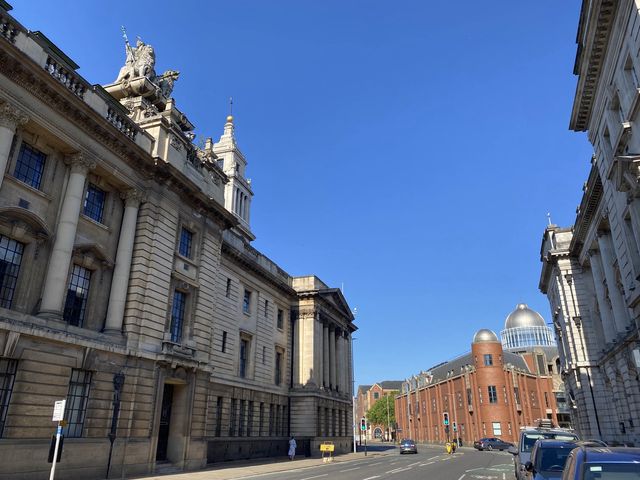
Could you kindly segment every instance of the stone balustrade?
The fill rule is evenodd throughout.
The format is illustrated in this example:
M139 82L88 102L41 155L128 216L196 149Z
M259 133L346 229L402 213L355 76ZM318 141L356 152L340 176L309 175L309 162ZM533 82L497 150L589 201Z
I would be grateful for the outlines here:
M59 64L55 59L49 56L44 67L47 72L65 86L70 91L80 98L84 100L84 95L87 89L86 85L78 75Z
M133 122L126 116L119 113L114 109L110 107L108 107L106 119L120 131L126 135L134 141L137 133L137 128Z
M19 30L17 25L8 17L0 14L0 36L1 36L11 43L15 43L15 39Z

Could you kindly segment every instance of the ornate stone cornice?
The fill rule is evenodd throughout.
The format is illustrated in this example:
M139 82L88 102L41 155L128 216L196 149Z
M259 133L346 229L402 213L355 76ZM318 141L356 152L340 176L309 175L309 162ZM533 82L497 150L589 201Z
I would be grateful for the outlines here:
M574 73L579 76L570 124L570 129L577 131L583 131L587 130L593 106L596 99L596 92L599 82L616 11L619 2L615 0L597 0L592 2L586 2L582 8L577 41L578 45Z
M81 152L77 152L66 157L66 162L70 167L72 173L81 173L86 175L89 171L95 169L97 163L92 159L88 158L85 154Z
M7 102L2 102L0 105L0 126L15 131L17 127L24 125L29 121L28 115L20 109Z

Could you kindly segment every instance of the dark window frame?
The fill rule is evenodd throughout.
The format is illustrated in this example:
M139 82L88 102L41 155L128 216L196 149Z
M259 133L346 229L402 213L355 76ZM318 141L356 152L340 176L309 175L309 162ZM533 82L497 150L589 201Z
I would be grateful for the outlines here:
M240 378L247 378L248 372L249 362L250 340L241 336L240 340L239 357L239 374Z
M7 308L11 308L19 274L22 258L24 254L24 244L4 235L0 235L0 307Z
M194 233L190 230L183 226L181 228L179 241L178 250L181 255L186 258L192 259L193 251L193 245Z
M34 147L25 142L22 142L18 155L14 172L14 177L24 183L38 190L41 189L43 174L47 155Z
M277 348L275 354L275 363L274 367L275 381L275 385L281 385L283 378L283 366L284 352L280 349Z
M103 223L104 214L104 210L106 202L107 192L96 185L92 183L89 183L86 190L83 208L83 214L89 218L99 223Z
M67 438L81 438L82 436L91 386L92 376L92 372L88 370L76 369L72 369L71 374L65 408L65 417L67 424L64 431ZM78 393L74 390L78 388Z
M180 343L182 340L183 333L186 316L187 293L177 289L175 289L173 299L171 311L171 320L170 327L171 341L175 343Z
M484 354L484 366L493 366L493 361L492 354Z
M70 325L82 327L85 319L87 305L91 287L92 271L74 262L67 286L67 292L63 314L63 319Z
M496 386L492 385L491 385L487 387L488 389L488 395L489 403L492 404L497 404L498 402L497 390Z
M284 313L283 309L278 308L277 313L277 327L279 330L283 330L284 328Z
M14 359L0 357L0 438L2 438L12 393L15 382L15 378L17 371L17 365L18 361Z
M251 312L251 297L252 293L250 290L246 289L244 291L242 309L244 314L250 314Z

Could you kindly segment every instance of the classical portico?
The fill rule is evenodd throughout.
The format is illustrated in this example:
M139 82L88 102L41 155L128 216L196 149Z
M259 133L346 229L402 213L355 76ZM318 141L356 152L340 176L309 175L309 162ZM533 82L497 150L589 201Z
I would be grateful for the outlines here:
M294 329L294 383L292 391L291 422L293 435L304 437L344 436L345 445L351 440L347 437L352 425L352 377L350 351L351 335L356 328L353 324L353 316L348 307L340 290L329 288L316 277L295 277L293 287L298 293L299 307L295 313L296 321ZM309 422L309 417L316 420Z

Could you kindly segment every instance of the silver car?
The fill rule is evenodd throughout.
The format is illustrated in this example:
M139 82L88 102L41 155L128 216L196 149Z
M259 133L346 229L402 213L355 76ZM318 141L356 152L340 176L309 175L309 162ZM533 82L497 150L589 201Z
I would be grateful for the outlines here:
M531 427L521 430L518 445L508 449L509 453L514 454L514 459L515 475L517 480L526 480L527 474L525 468L525 464L531 460L531 451L535 443L539 439L552 439L570 441L578 441L578 436L569 430L556 428L547 428L541 427L537 428Z

